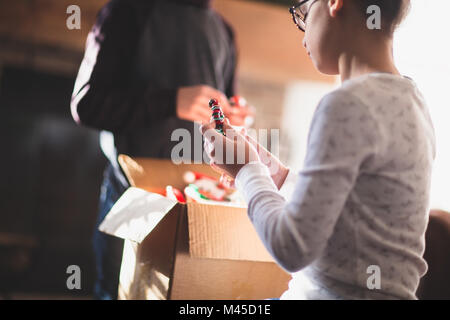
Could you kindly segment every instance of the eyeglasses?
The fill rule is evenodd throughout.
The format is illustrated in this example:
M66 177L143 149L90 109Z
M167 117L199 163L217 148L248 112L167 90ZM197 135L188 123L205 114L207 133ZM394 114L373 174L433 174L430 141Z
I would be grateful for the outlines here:
M313 0L309 6L305 5L311 0L303 0L305 1L301 1L296 5L290 8L289 11L291 14L293 18L293 20L296 25L301 31L305 32L306 26L306 20L309 12L312 6L317 0Z

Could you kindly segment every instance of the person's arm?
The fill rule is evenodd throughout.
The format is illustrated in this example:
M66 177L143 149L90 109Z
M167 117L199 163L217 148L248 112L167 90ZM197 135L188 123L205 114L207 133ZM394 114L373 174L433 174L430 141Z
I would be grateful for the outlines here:
M376 142L379 134L377 124L364 105L347 94L336 92L324 97L316 111L309 133L307 153L303 169L299 174L294 192L289 203L282 197L270 176L268 168L260 162L252 162L243 167L236 176L236 187L242 192L248 203L248 214L265 246L279 264L289 272L295 272L305 267L318 258L325 248L359 173L360 166L377 152Z
M78 74L71 102L72 115L77 123L103 130L108 130L113 132L125 130L129 128L148 126L152 122L176 115L176 89L155 90L145 83L131 83L130 76L132 70L140 33L136 11L127 1L113 0L102 9L95 25L89 34L86 45L85 55Z
M279 192L286 200L290 200L293 194L294 190L296 184L298 179L298 175L291 169L287 167L287 174L283 182L279 188ZM272 180L274 180L273 177L272 175Z

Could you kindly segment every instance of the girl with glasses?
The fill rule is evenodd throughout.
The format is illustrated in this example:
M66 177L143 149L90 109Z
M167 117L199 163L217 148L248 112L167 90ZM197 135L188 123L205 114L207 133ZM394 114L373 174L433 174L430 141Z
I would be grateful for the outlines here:
M423 255L425 242L424 237L428 219L431 171L435 153L434 129L423 97L413 80L399 74L393 59L393 33L408 11L409 0L313 0L301 2L290 10L299 29L305 32L303 44L316 68L322 73L340 76L342 84L339 88L323 97L316 109L309 132L307 152L302 171L294 173L244 132L236 132L230 125L225 125L226 137L214 131L214 123L202 126L212 166L232 179L248 203L248 215L264 244L279 265L292 274L292 279L281 299L416 299L416 289L427 268ZM381 10L381 24L379 29L368 28L368 8L374 5ZM229 151L245 150L245 161L237 162L238 156L234 153L234 163L225 163L222 159L229 159Z

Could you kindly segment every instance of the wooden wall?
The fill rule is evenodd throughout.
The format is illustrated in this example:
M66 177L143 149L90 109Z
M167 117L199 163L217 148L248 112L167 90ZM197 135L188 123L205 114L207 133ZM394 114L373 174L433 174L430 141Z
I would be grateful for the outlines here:
M0 61L42 68L70 75L77 71L84 47L86 36L94 22L97 13L107 0L0 0ZM314 69L302 46L302 33L294 26L287 8L263 3L238 0L216 0L213 5L233 26L236 32L240 58L239 70L242 75L257 78L266 78L271 81L282 82L288 82L297 79L307 79L321 81L333 82L335 78L322 76ZM70 4L75 4L81 7L81 30L67 30L66 25L66 9Z

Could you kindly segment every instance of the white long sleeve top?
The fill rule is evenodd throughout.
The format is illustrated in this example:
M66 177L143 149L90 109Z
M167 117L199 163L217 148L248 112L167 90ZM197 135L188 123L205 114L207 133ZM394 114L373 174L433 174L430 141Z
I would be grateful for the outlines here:
M307 152L303 169L297 174L290 172L280 192L271 179L269 169L259 162L249 163L240 170L236 178L236 185L248 203L248 215L265 246L279 264L293 276L288 288L281 299L416 299L415 293L421 277L428 269L423 257L425 232L428 220L430 180L435 151L434 129L424 100L412 79L388 74L373 73L344 82L340 88L325 96L316 109L309 132ZM367 284L373 280L373 268L378 268L380 280L376 288ZM289 190L289 185L294 185L289 195L283 196L283 189Z

